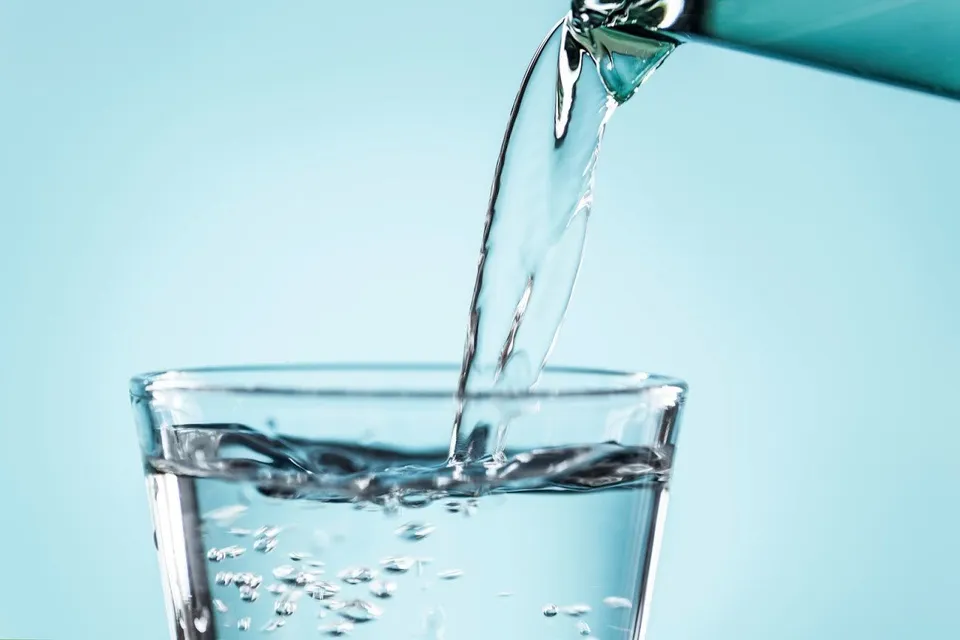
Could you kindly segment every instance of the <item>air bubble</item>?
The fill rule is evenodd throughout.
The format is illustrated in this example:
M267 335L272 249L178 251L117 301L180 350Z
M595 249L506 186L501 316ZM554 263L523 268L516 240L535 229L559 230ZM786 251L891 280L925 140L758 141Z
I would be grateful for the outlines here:
M562 612L566 615L573 617L579 617L588 614L592 610L590 606L585 604L576 604L574 605L566 606L562 608Z
M436 528L432 525L428 523L409 522L395 530L396 535L406 540L413 541L418 541L425 538L434 532Z
M275 578L283 580L292 580L293 575L296 573L296 568L290 565L282 565L273 569L272 573Z
M346 621L342 621L332 625L321 625L318 629L323 633L333 636L342 636L351 632L354 628L353 623Z
M397 583L390 581L384 581L376 580L371 582L369 588L371 593L376 597L383 599L392 597L397 588Z
M212 599L212 603L215 609L220 613L227 613L228 609L227 605L220 599Z
M443 580L452 580L457 579L463 576L464 572L458 569L449 570L438 572L437 577Z
M369 582L373 580L376 574L375 572L370 569L363 567L350 567L338 573L338 578L344 582L352 585Z
M409 556L403 556L401 557L389 557L382 560L381 563L385 571L393 573L405 573L411 569L416 563L416 559Z
M319 581L307 586L306 591L307 595L317 600L325 600L331 598L339 592L341 588L337 585L329 582Z
M238 586L238 587L247 586L253 589L259 587L262 582L262 576L252 573L246 572L244 573L240 573L234 574L233 579L234 584Z
M309 572L298 572L293 581L297 586L304 586L314 582L317 580L317 576L313 573Z
M261 630L267 632L272 632L284 626L285 620L278 618L272 620L265 625Z
M240 597L242 601L249 602L255 602L259 598L259 594L257 590L245 585L240 587Z
M247 511L248 507L241 504L236 504L218 508L206 513L201 517L205 520L210 520L214 521L221 526L227 526L237 519L245 512Z
M371 603L358 599L351 602L339 611L339 615L355 623L367 622L380 617L383 612L381 608Z
M412 508L420 508L428 505L431 501L431 494L424 492L409 492L400 496L399 501L402 506Z
M250 617L245 617L237 620L237 627L239 631L249 631L252 622Z
M542 610L542 614L546 617L555 617L559 611L557 606L553 604L549 604L544 606Z
M212 562L221 562L227 557L225 552L216 548L211 548L207 553L207 559Z
M277 539L272 537L264 537L263 536L255 538L253 545L254 550L265 554L273 551L276 547L278 543Z
M218 572L215 577L215 584L222 586L226 586L232 584L234 579L234 574L231 572Z
M428 609L424 616L423 622L424 632L424 637L439 640L443 638L445 634L445 624L446 616L443 608L439 607L433 609Z
M298 562L303 560L312 556L309 552L290 552L289 556L292 561Z
M240 537L252 535L253 530L244 528L231 528L228 533L232 535Z
M258 537L276 538L282 530L280 527L271 525L264 525L255 531L254 535Z
M474 516L477 512L479 504L477 498L469 498L467 502L464 512L466 516Z
M589 636L591 632L589 625L585 621L581 621L577 623L577 627L578 633L582 636Z
M199 633L204 633L208 628L210 619L208 610L204 608L198 617L194 618L194 626Z
M462 509L462 505L460 502L453 500L455 501L449 501L445 503L444 507L447 512L452 513L459 513Z
M296 610L297 606L296 602L289 600L277 600L274 607L275 613L282 616L291 616Z
M347 606L347 603L343 601L331 599L324 602L324 606L331 611L337 611L341 610Z
M282 584L275 583L266 587L267 591L273 594L279 594L283 593L287 591L287 587Z
M510 597L514 594L513 593L508 591L498 592L497 597L501 598Z
M246 550L244 548L234 545L227 547L220 550L227 557L232 558L236 558L244 554Z
M610 608L619 609L627 609L632 608L632 603L629 599L621 597L610 596L603 599L603 604Z
M314 568L321 568L325 567L325 563L323 561L317 560L310 560L306 562L307 566Z

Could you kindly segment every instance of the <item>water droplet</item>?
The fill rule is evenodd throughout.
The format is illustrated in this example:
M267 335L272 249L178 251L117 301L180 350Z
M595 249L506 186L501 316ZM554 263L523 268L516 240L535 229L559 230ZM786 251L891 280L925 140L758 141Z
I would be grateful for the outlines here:
M378 598L387 598L392 597L397 588L397 583L390 581L384 581L376 580L371 582L369 588L371 593Z
M469 498L467 502L464 513L468 516L474 516L477 512L479 504L477 498Z
M290 552L289 556L292 561L298 562L303 560L312 556L309 552Z
M325 567L325 563L323 561L317 560L310 560L306 562L307 566L315 568L320 568Z
M198 632L203 633L207 630L210 621L208 609L204 608L198 617L194 618L194 626Z
M510 597L514 594L513 593L508 591L503 591L505 592L499 592L496 597L500 597L502 598L506 597Z
M257 600L260 594L253 588L245 585L240 587L240 597L242 601L249 602L253 602Z
M251 535L254 532L250 529L242 528L231 528L228 532L232 535L240 537L247 536Z
M342 570L338 574L338 578L344 582L353 585L372 581L376 575L376 573L370 569L363 567L353 567Z
M283 580L292 579L292 578L296 571L296 568L290 565L282 565L273 569L272 573L275 578Z
M555 617L558 613L558 607L553 604L549 604L543 607L542 612L545 617Z
M319 581L307 586L306 591L307 595L317 600L324 600L332 598L335 595L341 590L338 585L324 581Z
M220 613L227 613L228 609L227 605L220 599L212 599L212 603L215 609Z
M380 617L384 611L377 605L358 599L347 604L346 606L339 610L339 614L343 617L355 623L367 622Z
M415 558L408 556L403 556L401 557L389 557L382 560L381 563L385 571L396 573L405 573L411 569L416 562Z
M215 577L215 582L217 585L226 586L232 584L234 579L234 574L231 572L218 572Z
M578 631L581 636L589 636L591 632L589 625L585 621L581 621L577 623L577 627Z
M263 553L270 553L275 549L278 543L277 539L272 537L264 537L262 536L255 539L253 546L254 550Z
M632 608L632 603L629 599L621 597L610 596L603 599L603 604L610 608L619 609L627 609Z
M267 591L273 594L277 594L284 593L288 588L284 585L275 583L266 587Z
M265 421L265 425L268 431L276 433L278 428L277 423L275 418L269 418Z
M562 608L562 612L566 615L574 617L579 617L587 614L592 610L590 606L585 604L576 604L574 605L566 606Z
M435 531L435 527L429 523L409 522L395 530L396 535L406 540L413 541L418 541L424 539Z
M210 511L201 517L205 520L211 520L220 526L224 527L229 525L247 511L248 507L241 504L235 504L218 508Z
M285 620L278 618L272 620L265 625L261 630L267 632L272 632L284 626Z
M321 625L318 629L323 633L333 636L342 636L351 632L354 628L353 623L346 621L342 621L335 624L329 625Z
M249 631L252 622L250 617L245 617L237 620L237 626L238 630L243 631Z
M232 558L236 558L244 554L246 550L244 548L234 545L227 547L220 550L227 557Z
M453 580L462 577L464 573L462 570L456 569L449 570L438 572L437 577L444 580Z
M226 558L226 554L222 551L216 548L211 548L207 553L207 559L212 562L221 562Z

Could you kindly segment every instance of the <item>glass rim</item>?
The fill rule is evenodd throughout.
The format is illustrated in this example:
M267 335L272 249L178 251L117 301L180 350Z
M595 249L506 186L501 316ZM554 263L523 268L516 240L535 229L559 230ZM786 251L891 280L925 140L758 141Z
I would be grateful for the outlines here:
M394 399L457 399L456 389L451 387L442 388L436 385L410 388L391 388L387 385L360 388L346 384L315 384L303 386L257 383L254 375L309 373L333 374L340 373L377 373L396 374L459 373L460 365L449 363L373 362L330 362L190 367L149 372L133 376L129 384L130 396L147 399L159 392L212 393L257 396ZM618 396L637 394L655 389L671 388L681 395L687 393L688 385L682 379L666 375L601 368L549 365L543 371L549 377L582 376L603 380L605 384L562 387L543 386L542 381L535 388L519 390L493 388L468 391L459 397L465 400L510 400ZM210 379L223 374L253 377L251 383L220 382Z

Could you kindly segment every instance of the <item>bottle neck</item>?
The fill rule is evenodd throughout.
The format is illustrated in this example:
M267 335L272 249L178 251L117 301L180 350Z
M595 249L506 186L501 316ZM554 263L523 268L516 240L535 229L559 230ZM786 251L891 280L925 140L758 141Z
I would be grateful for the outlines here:
M635 0L620 3L618 8L601 17L590 17L618 31L640 35L651 31L673 36L679 40L707 43L838 72L960 100L960 3L955 0L914 0L910 2L883 2L876 0L675 0ZM574 0L574 11L584 3Z

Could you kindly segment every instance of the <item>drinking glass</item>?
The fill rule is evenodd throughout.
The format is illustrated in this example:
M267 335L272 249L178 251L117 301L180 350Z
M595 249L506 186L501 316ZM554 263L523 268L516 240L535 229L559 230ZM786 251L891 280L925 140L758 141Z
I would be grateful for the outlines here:
M456 366L355 364L192 369L148 374L132 379L131 396L138 428L172 639L230 639L270 633L279 638L315 638L323 635L386 639L528 640L532 638L590 636L607 640L643 638L661 535L680 415L686 392L684 382L664 376L568 368L548 368L532 390L487 390L458 397ZM466 425L467 456L450 457L451 425L466 403L491 421Z

